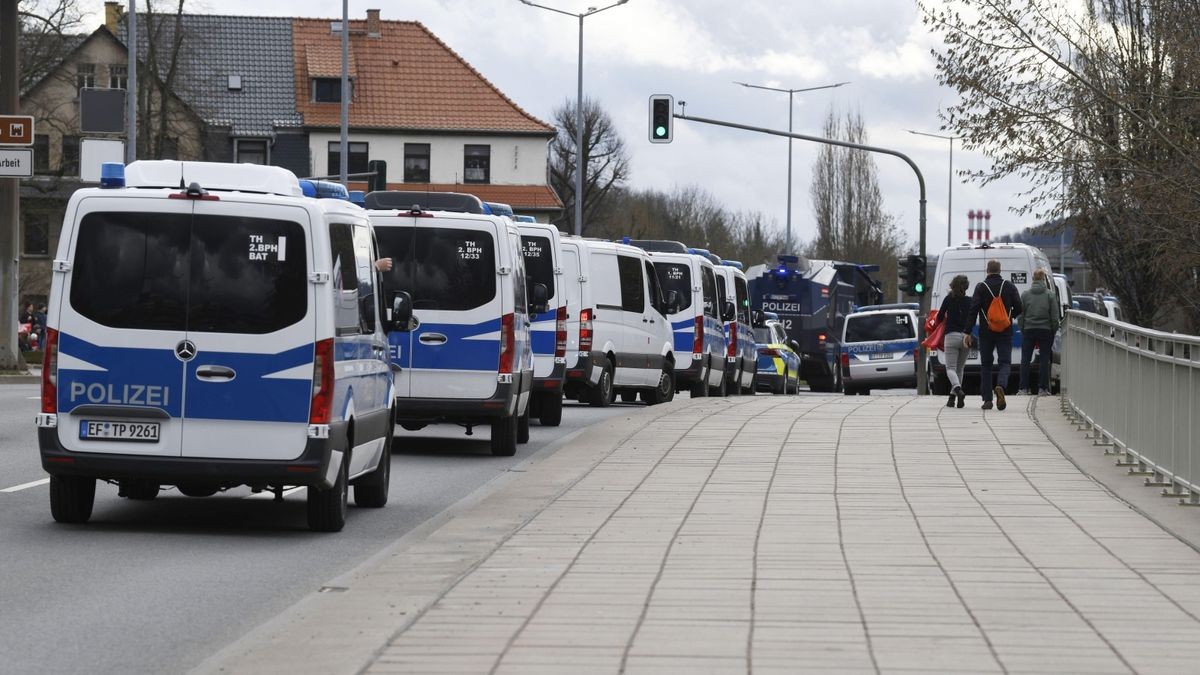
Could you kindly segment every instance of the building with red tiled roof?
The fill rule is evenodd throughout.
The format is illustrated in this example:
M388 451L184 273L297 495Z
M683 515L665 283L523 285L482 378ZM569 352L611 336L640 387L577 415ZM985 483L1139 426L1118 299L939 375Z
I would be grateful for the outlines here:
M385 160L389 189L448 190L474 193L483 200L509 203L516 212L547 220L562 209L562 202L547 183L548 144L555 132L554 127L527 113L418 21L381 21L378 10L368 10L366 19L349 21L351 97L349 107L349 174L366 173L368 160ZM339 168L341 46L340 19L293 19L296 106L309 133L313 176L337 175Z

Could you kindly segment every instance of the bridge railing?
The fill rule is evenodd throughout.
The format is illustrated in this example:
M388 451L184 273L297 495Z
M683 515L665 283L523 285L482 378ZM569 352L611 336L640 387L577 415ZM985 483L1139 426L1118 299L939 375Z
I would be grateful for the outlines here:
M1177 495L1193 503L1200 503L1200 337L1162 332L1142 328L1090 313L1072 310L1068 313L1062 354L1065 402L1071 412L1103 441L1111 442L1137 470L1153 476L1147 483L1164 485L1164 493Z

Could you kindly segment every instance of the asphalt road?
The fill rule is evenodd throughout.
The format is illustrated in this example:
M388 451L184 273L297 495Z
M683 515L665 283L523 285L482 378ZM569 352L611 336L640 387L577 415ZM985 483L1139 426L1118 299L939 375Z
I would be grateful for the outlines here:
M307 531L303 489L275 504L270 498L248 499L248 488L205 498L189 498L169 490L150 503L118 499L116 486L99 484L92 521L80 526L56 524L50 515L47 485L5 491L46 478L39 465L33 420L38 404L38 385L1 385L0 390L0 672L150 673L184 671L375 553L554 440L610 416L631 412L634 407L619 404L604 410L569 403L560 428L531 427L531 440L512 458L491 457L486 427L467 438L460 427L434 426L417 433L393 457L390 502L381 510L351 508L345 530L334 535Z

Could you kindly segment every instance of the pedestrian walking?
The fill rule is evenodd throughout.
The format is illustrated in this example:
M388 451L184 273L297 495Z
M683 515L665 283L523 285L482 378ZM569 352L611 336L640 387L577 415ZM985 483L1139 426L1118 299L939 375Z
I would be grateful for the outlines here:
M1001 262L993 258L986 263L986 279L976 285L972 299L966 332L970 333L977 319L980 323L979 336L979 349L981 365L981 396L983 400L982 409L993 409L993 395L997 410L1004 410L1006 406L1004 389L1007 384L1011 368L1012 336L1012 320L1020 316L1022 309L1020 294L1012 283L1001 276ZM999 365L996 383L993 387L992 367L997 361Z
M1059 324L1059 310L1055 295L1049 291L1045 269L1034 270L1032 287L1021 294L1022 311L1019 318L1019 325L1022 337L1021 358L1019 373L1019 391L1034 393L1030 388L1030 368L1034 346L1039 348L1038 368L1038 388L1036 393L1049 396L1049 384L1052 356L1052 343Z
M934 322L934 327L945 322L943 345L946 373L952 387L946 406L951 407L963 408L965 404L965 393L962 386L964 369L971 341L967 326L972 300L966 293L969 287L969 279L964 275L957 275L951 280L948 293L943 300Z

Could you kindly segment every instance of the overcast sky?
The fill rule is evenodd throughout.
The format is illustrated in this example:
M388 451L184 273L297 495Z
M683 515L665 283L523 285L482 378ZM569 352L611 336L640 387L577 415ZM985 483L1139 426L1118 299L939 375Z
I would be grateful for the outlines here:
M946 241L949 142L911 135L905 129L939 132L938 110L956 101L954 92L938 86L929 50L936 42L923 27L914 0L736 0L631 0L626 4L600 13L585 20L584 94L598 99L614 118L632 156L631 186L669 189L676 185L699 184L733 208L760 210L784 228L786 208L787 141L781 138L678 121L674 143L655 146L647 141L647 99L651 94L668 93L686 102L689 114L787 130L787 94L737 87L735 80L793 89L850 80L842 88L796 94L794 129L818 136L829 105L857 108L865 118L872 144L894 148L911 155L925 175L928 186L929 250L935 253ZM381 8L383 19L420 21L526 110L548 122L555 107L576 96L577 21L573 18L526 6L515 0L349 0L350 18L364 18L367 8ZM966 240L967 209L991 209L993 237L1036 222L1010 213L1022 184L1015 181L981 186L954 179L955 244ZM877 162L887 211L895 214L913 244L918 230L918 193L914 172L898 159L879 155ZM339 17L342 3L333 0L188 0L188 10L215 13ZM817 146L799 141L794 144L793 227L797 239L809 240L815 232L808 192ZM576 12L605 4L599 0L539 0L541 4ZM955 149L955 169L983 168L985 157Z

